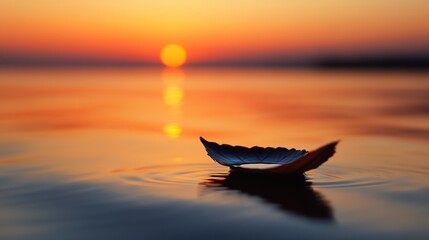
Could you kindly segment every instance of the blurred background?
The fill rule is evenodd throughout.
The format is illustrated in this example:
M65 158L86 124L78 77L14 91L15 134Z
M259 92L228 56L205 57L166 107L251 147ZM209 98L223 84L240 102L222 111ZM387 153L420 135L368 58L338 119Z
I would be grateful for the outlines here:
M161 0L157 1L69 0L0 0L0 183L0 239L116 239L125 237L131 239L188 239L291 238L310 239L319 238L342 239L352 237L371 239L423 239L428 235L429 197L429 13L429 1L382 0L364 1L322 0L257 1ZM340 140L336 154L324 165L306 175L305 184L297 186L275 182L242 181L229 175L229 169L212 162L199 141L200 135L210 141L235 145L284 147L311 150L331 141Z
M188 65L240 66L244 65L281 66L397 66L418 67L427 66L429 49L429 18L426 11L429 6L428 1L383 0L346 2L338 0L316 1L289 1L271 0L266 2L250 1L222 1L196 0L172 1L168 0L154 1L115 0L99 1L57 1L49 0L21 1L5 0L0 3L0 63L4 66L28 65L39 66L77 65L82 66L94 65L135 66L159 65L159 52L166 44L175 43L182 45L188 53Z

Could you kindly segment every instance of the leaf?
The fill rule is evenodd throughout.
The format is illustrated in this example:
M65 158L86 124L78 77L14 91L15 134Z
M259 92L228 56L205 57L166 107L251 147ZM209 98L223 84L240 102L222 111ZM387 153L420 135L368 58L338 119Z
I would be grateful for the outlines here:
M247 148L242 146L233 146L225 144L220 145L214 142L210 142L201 137L200 138L209 156L214 160L220 164L231 168L231 170L236 171L254 173L281 174L300 174L318 167L334 155L336 146L338 141L330 143L320 148L310 152L303 150L289 149L281 147L274 148L270 147L264 148L256 146L251 148ZM240 167L245 164L280 164L280 166L276 166L268 169L254 169Z

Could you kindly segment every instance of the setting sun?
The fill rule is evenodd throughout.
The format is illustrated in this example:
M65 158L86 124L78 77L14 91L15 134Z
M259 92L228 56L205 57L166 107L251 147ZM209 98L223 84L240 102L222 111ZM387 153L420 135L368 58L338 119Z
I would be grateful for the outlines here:
M185 49L181 46L176 44L171 44L164 47L161 52L161 60L163 64L169 67L178 67L184 64L186 60L186 53Z

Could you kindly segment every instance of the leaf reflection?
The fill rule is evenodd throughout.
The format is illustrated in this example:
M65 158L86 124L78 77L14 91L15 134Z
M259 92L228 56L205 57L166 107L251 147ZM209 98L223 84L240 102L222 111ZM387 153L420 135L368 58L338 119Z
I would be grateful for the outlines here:
M248 196L258 197L262 199L267 203L275 205L281 210L289 214L293 214L315 220L322 220L328 222L334 222L334 217L333 210L331 206L321 193L315 190L311 186L311 182L307 181L304 175L300 175L291 177L250 174L236 172L231 172L228 174L211 175L207 180L202 183L206 190L221 191L237 191Z

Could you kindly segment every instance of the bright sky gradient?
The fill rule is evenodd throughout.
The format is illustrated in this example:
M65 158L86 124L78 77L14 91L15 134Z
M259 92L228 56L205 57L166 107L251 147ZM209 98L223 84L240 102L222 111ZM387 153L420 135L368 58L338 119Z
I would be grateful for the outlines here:
M32 56L43 58L51 57L85 59L123 59L134 61L159 62L159 55L162 47L170 43L176 43L185 47L188 54L187 62L192 63L223 61L239 61L251 58L267 59L301 55L389 53L414 53L429 50L429 0L364 0L356 1L334 0L272 0L268 1L198 0L160 0L154 1L118 0L0 0L0 55L21 57Z

